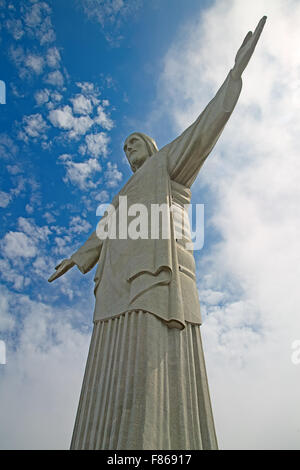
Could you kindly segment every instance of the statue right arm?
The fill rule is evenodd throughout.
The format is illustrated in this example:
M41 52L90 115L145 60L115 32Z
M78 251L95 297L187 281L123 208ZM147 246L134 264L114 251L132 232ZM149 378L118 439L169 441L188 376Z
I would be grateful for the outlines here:
M102 246L102 242L97 236L95 230L91 235L85 243L69 258L62 261L59 265L55 267L55 271L48 280L48 282L51 282L62 276L64 274L76 264L80 271L84 274L91 270L95 265L99 259Z
M95 265L98 262L100 255L103 241L97 236L96 231L94 231L85 243L72 255L70 259L75 263L80 271L84 274L90 271Z

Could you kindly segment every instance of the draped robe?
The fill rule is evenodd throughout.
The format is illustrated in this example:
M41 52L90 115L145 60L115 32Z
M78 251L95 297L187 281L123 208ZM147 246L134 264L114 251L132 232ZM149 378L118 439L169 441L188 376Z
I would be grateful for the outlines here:
M216 95L193 124L176 139L146 160L125 185L113 201L114 207L119 210L119 196L127 196L128 207L135 203L142 203L149 209L152 204L165 204L176 209L171 211L170 228L171 236L167 239L148 240L110 239L100 240L95 231L81 248L71 257L82 273L88 272L98 263L95 278L95 296L94 327L73 435L71 449L216 449L217 445L200 333L201 317L196 282L195 264L193 252L185 246L190 240L190 234L185 232L183 240L176 235L177 218L181 216L184 205L190 203L191 193L190 188L205 160L216 143L237 102L242 86L242 79L234 80L230 72Z
M201 319L196 282L195 264L192 251L185 248L190 241L190 234L186 233L183 238L176 235L176 213L179 219L184 206L190 203L191 195L190 188L206 158L212 149L220 135L235 105L241 90L241 80L232 80L230 72L218 93L195 122L176 139L146 161L138 171L133 175L113 201L118 212L118 196L126 196L128 208L135 203L144 204L150 214L152 204L166 204L174 209L171 213L171 231L169 239L162 240L142 239L110 239L100 240L95 231L81 248L71 257L83 274L98 264L95 276L95 302L94 322L118 316L130 310L142 310L152 313L176 328L184 328L186 321L195 324L201 324Z

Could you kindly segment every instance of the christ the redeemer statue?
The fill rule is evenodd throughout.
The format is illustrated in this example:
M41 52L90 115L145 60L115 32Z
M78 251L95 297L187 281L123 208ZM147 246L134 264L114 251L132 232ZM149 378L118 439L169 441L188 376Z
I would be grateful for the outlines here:
M116 212L120 211L120 196L126 196L127 205L140 204L149 209L152 204L165 204L176 208L170 215L170 236L166 238L133 239L122 237L100 239L96 230L79 250L58 265L54 274L49 279L50 283L76 265L82 273L87 273L97 264L95 276L95 299L94 326L71 445L71 449L163 449L218 449L211 406L200 332L201 319L196 280L193 251L186 248L191 236L186 231L183 237L177 237L177 223L184 206L190 202L191 194L190 188L204 162L216 143L237 102L242 86L241 76L253 53L266 21L263 16L254 33L248 33L236 56L235 63L218 92L195 122L176 139L159 151L153 139L141 133L133 133L125 141L124 150L134 173L113 201Z

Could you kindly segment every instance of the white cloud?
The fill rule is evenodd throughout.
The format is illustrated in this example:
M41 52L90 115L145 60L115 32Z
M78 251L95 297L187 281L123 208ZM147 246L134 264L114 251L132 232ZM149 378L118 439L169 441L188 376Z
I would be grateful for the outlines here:
M87 82L76 82L77 87L81 89L81 95L90 100L94 107L100 104L99 95L100 97L101 93L98 88L93 84L95 83Z
M73 118L72 124L72 128L69 133L70 138L76 138L80 135L84 135L93 125L93 121L91 120L89 116L81 116L78 118Z
M71 237L68 235L67 235L63 237L55 237L54 241L55 241L56 246L54 246L53 251L56 254L67 256L68 251L69 252L71 256L71 250L70 246L71 242Z
M122 15L126 16L132 9L132 6L128 5L122 0L85 0L82 4L85 13L89 18L98 21L103 27L106 21L113 23L117 20L117 15ZM138 2L132 2L136 4Z
M43 56L34 52L29 51L25 51L23 47L20 45L18 46L11 46L9 50L9 55L12 61L15 65L18 70L21 79L31 79L35 75L40 75L43 71L45 66L45 62Z
M32 214L34 211L34 207L29 204L26 204L25 209L28 214Z
M14 83L11 83L10 86L13 97L14 96L18 98L24 98L25 94L21 91L21 89L17 87Z
M97 97L98 95L98 93L96 91L95 86L93 83L89 82L76 82L76 85L83 91L81 92L89 95L93 95L96 93Z
M92 114L93 110L93 105L99 101L95 96L95 92L94 87L88 87L87 84L81 87L85 88L85 94L78 94L69 100L72 102L73 107L66 105L62 107L50 110L48 117L53 126L68 131L68 138L73 139L77 139L82 135L86 134L93 126L101 126L105 129L109 130L113 127L113 123L101 105L97 106L97 113L93 118ZM86 136L86 148L82 143L78 151L82 154L85 154L87 148L91 155L97 157L100 155L106 156L108 152L107 146L109 142L108 137L104 132ZM76 117L73 112L80 115Z
M93 126L97 127L100 126L107 130L112 130L113 123L105 109L109 103L103 99L103 106L99 104L99 98L98 100L99 91L95 89L94 85L85 81L84 83L77 83L77 87L81 88L82 92L70 98L73 107L66 105L55 109L51 109L48 117L52 125L68 132L66 136L70 139L77 139L82 135L86 134ZM97 132L86 137L86 145L81 144L79 151L82 155L86 154L87 149L91 155L97 157L102 154L106 156L108 151L107 146L110 140L104 132ZM38 98L46 97L38 95ZM96 110L94 112L94 106L97 106ZM50 107L54 106L52 102Z
M30 281L29 277L26 277L26 274L21 274L11 265L11 261L12 261L16 260L13 256L12 260L6 259L0 259L0 271L2 279L7 282L11 284L13 288L14 289L18 291L22 291L25 287L29 285ZM0 330L1 332L1 327Z
M9 312L9 304L7 298L4 296L0 296L0 330L3 334L4 331L11 330L15 325L15 319L11 312ZM0 266L1 264L1 259L0 261Z
M85 137L85 139L87 146L88 153L94 157L98 157L102 154L105 158L106 157L108 153L108 149L107 147L110 141L110 138L105 133L101 132L97 134L90 134Z
M51 98L56 102L60 102L62 100L62 96L59 92L55 91L54 91L52 92L51 93Z
M30 36L36 37L39 41L41 45L47 44L53 42L55 39L55 35L52 24L50 14L51 16L51 9L49 5L45 2L37 2L30 6L26 7L26 13L24 17L24 22L26 26L27 31Z
M31 239L38 241L46 241L50 232L51 234L50 229L46 226L40 227L42 226L37 226L33 219L21 217L19 217L18 220L18 228L28 235L29 235Z
M58 68L60 64L61 57L60 56L59 49L58 51L57 47L52 47L48 49L46 58L48 66L52 68Z
M64 162L72 159L72 155L68 154L63 154L61 155L60 155L58 159Z
M43 215L43 216L46 220L48 224L53 223L57 220L56 219L53 214L49 212L45 212Z
M13 140L7 134L3 133L1 134L0 135L0 158L11 158L15 156L17 154L18 148L15 144Z
M25 58L24 63L24 65L28 68L32 70L37 74L41 74L43 70L44 66L44 58L38 55L29 53Z
M95 122L100 125L105 129L107 130L111 130L113 127L113 122L106 113L104 109L100 104L97 108L97 117L95 118Z
M54 86L63 87L64 83L64 78L62 74L59 70L55 70L55 71L49 73L45 79L44 80L45 82Z
M35 256L37 252L37 248L35 243L23 232L15 232L9 231L4 237L1 243L2 249L3 254L9 258L21 257L26 258L30 258Z
M37 91L34 96L34 97L38 106L42 105L48 102L50 94L50 91L47 89L43 89L38 91Z
M76 95L76 97L71 99L70 101L72 102L73 108L74 113L79 114L89 114L91 113L93 109L92 104L90 99L85 97L84 95Z
M11 284L15 290L21 290L27 287L36 274L40 276L42 273L42 260L46 261L45 255L43 256L45 244L48 242L48 236L51 232L47 226L39 226L30 218L19 217L17 222L19 231L13 232L8 232L0 242L3 259L0 259L0 269L2 279ZM47 267L49 272L49 265L54 264L54 262L48 259L48 264L44 268L43 274L45 278L47 276ZM39 254L39 258L32 263L32 258L34 258Z
M22 46L16 46L18 47L11 46L9 50L9 55L11 59L17 68L18 68L20 75L21 78L25 77L28 72L25 68L24 65L25 58L25 54Z
M98 193L95 194L94 198L97 202L104 203L102 202L107 202L109 198L109 195L107 191L103 190Z
M122 0L79 0L85 14L91 20L99 23L104 31L107 40L113 45L117 45L123 37L118 32L123 21L128 17L132 18L138 11L142 4L141 0L132 0L129 2ZM110 29L105 29L107 25Z
M91 229L91 225L83 218L79 216L73 216L70 221L69 228L69 230L70 232L79 234L82 233L86 233L90 231Z
M72 112L72 108L67 105L64 107L50 111L49 115L49 119L53 126L69 131L68 136L71 138L76 138L81 135L83 135L94 125L93 120L89 116L85 116L75 117Z
M22 22L20 19L10 19L6 21L6 24L7 30L11 33L15 40L19 40L23 37L24 33Z
M1 286L1 299L6 313L5 324L14 334L15 340L13 345L8 338L6 342L6 364L0 378L0 401L1 417L0 440L1 449L69 449L71 438L88 349L90 335L86 327L86 320L79 312L73 309L55 308L43 302L33 301L27 296L10 292ZM8 319L17 316L18 320L14 325L8 325ZM83 325L81 331L74 327L72 323L78 321ZM47 422L47 426L42 425Z
M90 188L95 187L95 183L93 183L92 178L96 173L101 171L101 167L99 163L95 158L91 158L87 161L78 163L74 162L70 159L63 157L65 158L61 158L66 169L66 175L64 179L65 182L69 182L78 187L79 189L86 190Z
M121 181L123 176L121 172L117 169L117 165L110 162L109 163L108 161L107 168L104 175L106 180L106 183L107 187L112 188L117 186Z
M23 130L19 134L19 138L27 142L29 138L36 138L47 139L46 131L49 126L45 122L41 114L37 113L32 115L26 116L23 119Z
M39 2L31 6L28 10L25 16L24 20L27 26L31 27L35 27L40 25L42 22L43 18L43 14L45 11L48 15L50 13L50 9L48 5L44 3Z
M50 266L52 266L53 262L53 260L48 257L44 256L38 256L34 261L32 264L33 269L35 274L36 275L46 280L49 276Z
M22 175L18 175L16 179L15 178L16 186L11 188L10 191L11 196L18 196L22 193L24 193L26 187L26 183L29 183L29 181L26 181Z
M22 173L22 169L17 165L7 165L6 168L9 173L13 175L15 175L21 173Z
M72 110L70 106L63 106L65 107L59 109L53 110L50 111L49 115L49 119L52 124L56 127L68 130L72 129L74 117L73 118Z
M253 57L243 77L244 85L239 102L219 142L201 171L201 175L192 188L197 198L204 193L215 214L206 223L220 234L221 241L213 244L205 257L198 255L200 294L205 320L202 329L215 418L220 448L288 449L299 448L299 421L297 390L299 386L299 370L291 362L291 343L300 336L298 308L300 297L298 286L299 273L299 246L300 228L298 207L300 200L299 181L300 175L298 141L299 137L299 125L298 121L300 56L294 46L299 35L300 5L298 1L267 0L253 1L225 0L214 4L202 14L185 24L165 56L155 116L160 105L161 116L167 117L178 134L200 114L234 63L235 54L248 30L255 27L262 15L268 15L268 21Z
M9 204L11 202L11 198L10 194L2 191L0 191L0 207L2 208L6 208Z
M78 153L83 156L86 154L87 147L85 146L87 145L81 144L78 149Z

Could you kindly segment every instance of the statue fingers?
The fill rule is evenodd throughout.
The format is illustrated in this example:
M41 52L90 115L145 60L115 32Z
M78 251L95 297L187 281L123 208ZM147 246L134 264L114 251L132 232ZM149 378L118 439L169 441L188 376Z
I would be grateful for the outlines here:
M70 259L65 259L59 264L55 267L56 272L48 279L49 282L53 282L52 281L66 273L67 271L75 265L74 261Z
M264 28L267 18L265 15L259 22L253 34L253 46L255 47L257 43Z
M241 48L243 48L252 36L252 31L249 31L245 37L243 42L241 46Z
M66 262L70 261L67 259L65 259L59 263L55 268L55 270L57 270L67 263Z
M65 268L65 266L59 266L61 267L57 269L55 273L51 276L50 277L48 280L48 282L51 282L64 274L68 269Z
M50 276L48 280L48 282L52 282L54 280L58 277L59 277L57 272L56 272Z

